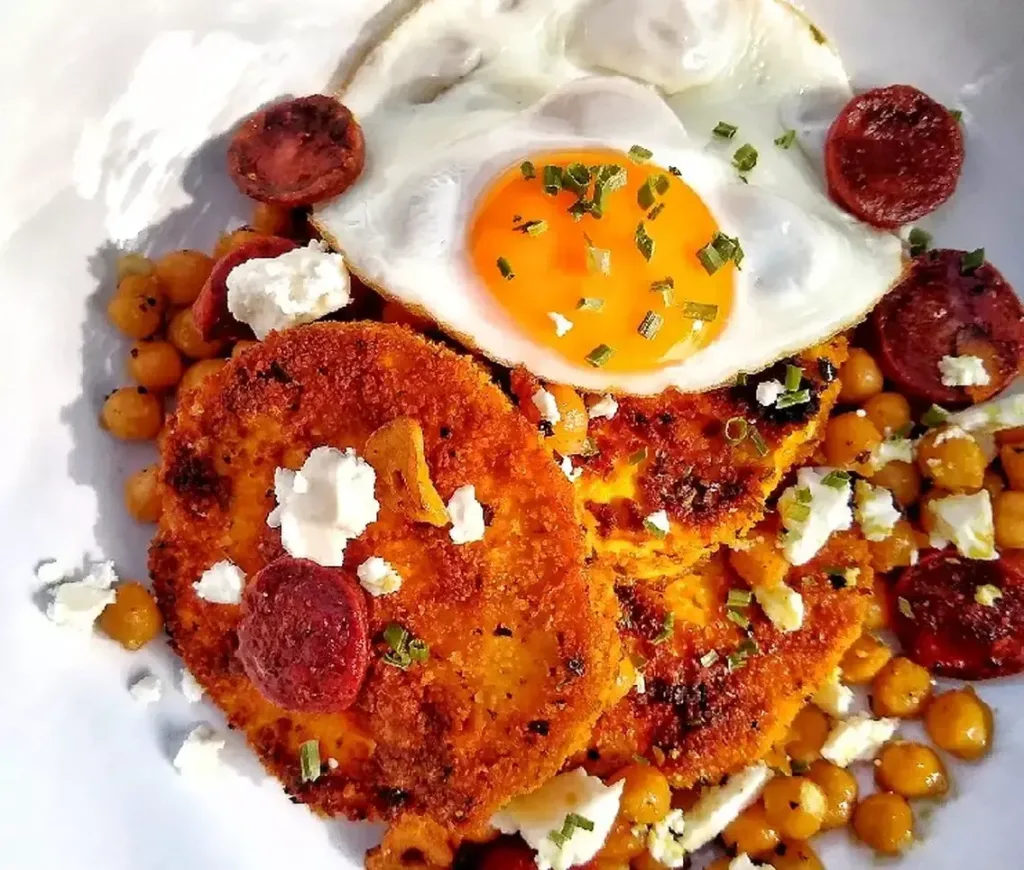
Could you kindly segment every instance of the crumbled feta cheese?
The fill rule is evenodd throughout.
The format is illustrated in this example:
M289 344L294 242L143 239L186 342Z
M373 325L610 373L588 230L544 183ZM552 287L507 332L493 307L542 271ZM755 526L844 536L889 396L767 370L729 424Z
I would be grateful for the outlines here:
M186 667L181 669L179 688L188 703L197 703L201 701L205 691L192 674Z
M330 757L327 760L327 765L329 769L333 771L338 769L340 765L339 761L336 758Z
M763 406L770 406L774 405L779 397L786 392L785 386L777 380L773 379L769 379L758 384L755 393L757 402Z
M941 383L945 386L953 387L960 386L984 386L990 384L990 377L981 358L973 355L965 355L961 356L943 356L938 365L941 377Z
M311 451L298 472L279 467L275 473L275 492L278 506L268 516L267 525L273 528L280 527L283 548L293 557L310 559L325 567L337 567L343 564L345 548L349 539L357 537L377 518L379 505L374 496L375 470L350 447L342 451L332 447L318 447Z
M994 607L999 599L1003 599L1004 595L1001 589L993 584L984 584L977 587L975 593L975 600L978 604L989 607Z
M199 580L193 583L193 587L200 598L213 603L224 604L236 604L240 603L245 580L245 576L238 567L228 560L223 560L216 563L205 571Z
M646 693L646 679L643 671L638 668L635 672L634 687L636 693L642 695Z
M821 750L821 756L840 767L846 767L853 762L873 758L881 747L893 737L899 725L898 719L873 719L870 715L862 713L836 723L831 730Z
M450 539L457 544L463 544L478 541L483 538L485 531L484 515L482 505L476 500L474 485L465 485L455 490L447 506L448 515L452 523L450 531Z
M948 423L957 425L976 436L978 432L993 433L1004 429L1024 426L1024 394L1018 394L976 405L951 415L948 419Z
M842 682L842 671L836 667L828 676L826 680L814 694L811 699L814 704L833 718L841 719L847 716L851 710L854 699L854 692Z
M79 580L65 580L54 587L51 591L51 600L47 608L46 614L55 624L83 632L90 632L103 610L114 601L116 596L112 585L118 580L112 562L104 562L95 565Z
M370 595L377 597L397 592L401 586L403 580L393 566L382 558L374 556L367 559L357 567L357 576L361 585Z
M562 337L570 331L573 327L574 323L559 313L555 312L549 312L547 316L552 320L555 328L556 337Z
M566 456L561 458L560 467L561 469L570 482L575 482L582 475L583 471L581 468L575 468L570 457Z
M770 865L754 863L750 857L745 853L741 853L732 859L728 866L728 870L770 870Z
M561 419L561 415L558 408L557 402L553 394L543 388L539 388L534 393L531 398L534 405L540 413L541 420L553 425L557 424Z
M539 870L561 870L590 861L602 847L616 819L624 782L606 786L599 778L588 775L578 768L554 777L534 792L513 799L491 819L492 825L504 834L519 834L536 853L536 862ZM593 824L592 831L575 826L564 840L551 839L552 832L561 832L569 814L577 814Z
M914 460L914 442L907 438L890 438L881 442L873 452L870 461L871 471L878 471L890 462L899 461L912 464Z
M606 394L597 401L590 405L588 409L588 415L590 419L606 418L611 419L616 415L619 406L617 400L611 394Z
M39 564L35 571L35 575L38 582L44 586L50 586L70 577L75 573L74 567L57 559L49 559Z
M200 723L189 733L174 757L173 764L181 775L198 778L207 778L218 773L221 769L220 753L225 745L225 739L205 723Z
M856 518L861 527L864 537L869 541L876 542L884 540L890 536L901 515L894 503L891 491L881 486L875 486L863 480L857 480L855 487L855 508Z
M673 809L661 820L652 825L647 836L647 847L652 857L662 865L672 868L682 867L686 861L686 852L681 843L681 838L685 831L686 824L683 811L679 809Z
M644 521L646 526L663 536L668 534L670 530L670 521L666 511L662 509L647 516Z
M703 846L719 835L738 815L755 801L765 785L773 775L773 771L763 762L758 762L730 776L724 785L704 789L696 804L686 814L686 827L680 842L686 851L691 852Z
M929 507L935 520L933 537L950 541L954 544L961 555L967 558L981 560L994 560L999 558L995 545L993 515L989 492L983 489L972 495L957 494L931 501Z
M245 261L231 270L226 279L228 310L237 321L249 325L261 341L270 332L314 321L347 305L351 300L349 275L342 256L329 251L326 244L312 240L307 247L294 249L274 258L256 258Z
M163 685L159 678L151 674L145 674L131 683L129 690L131 697L141 706L147 706L160 700L163 692Z
M835 469L803 467L797 472L797 484L786 489L779 498L778 506L783 525L787 529L782 541L782 548L787 561L794 565L802 565L809 561L826 543L834 531L850 529L854 518L850 507L851 487L849 481L840 481L836 487L821 482ZM809 498L801 502L799 493L809 493Z
M780 631L788 633L800 629L803 623L805 608L801 594L781 581L771 586L755 586L753 590L756 600L771 623Z
M957 440L973 440L972 436L959 426L953 425L946 427L935 436L933 443L939 445L946 441Z

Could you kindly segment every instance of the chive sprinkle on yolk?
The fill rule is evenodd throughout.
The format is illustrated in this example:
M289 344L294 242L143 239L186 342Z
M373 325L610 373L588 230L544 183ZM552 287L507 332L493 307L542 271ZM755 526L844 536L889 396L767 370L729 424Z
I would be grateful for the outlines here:
M525 154L487 185L477 202L467 230L468 260L478 283L533 342L579 366L622 372L643 372L681 361L715 341L728 320L733 303L735 273L741 257L717 257L713 273L697 254L713 239L725 239L708 207L672 168L659 165L657 153L649 155L642 145L630 152L601 149ZM577 311L572 331L558 337L548 315L553 310ZM694 329L695 320L703 321L701 330Z

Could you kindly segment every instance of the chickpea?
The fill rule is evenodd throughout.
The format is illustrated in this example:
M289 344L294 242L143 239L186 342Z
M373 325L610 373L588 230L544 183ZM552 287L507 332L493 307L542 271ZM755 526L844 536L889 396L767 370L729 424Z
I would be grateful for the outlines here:
M154 523L159 520L162 509L161 495L159 488L159 469L155 466L148 466L131 475L125 483L125 500L128 513L137 521L141 523Z
M824 449L828 464L859 471L866 471L872 453L882 441L881 435L871 420L854 412L848 412L832 417L827 423L824 441Z
M876 575L872 581L870 597L867 602L867 607L862 628L866 631L873 631L888 627L889 622L890 604L889 588L884 578Z
M937 797L946 794L949 784L945 766L935 751L930 747L920 743L902 742L888 743L880 752L875 767L875 779L880 788L894 792L906 798Z
M896 433L904 431L912 423L910 403L903 395L893 392L882 392L873 396L864 403L863 409L879 431L885 436L890 436Z
M128 275L119 284L116 292L109 302L107 308L107 315L112 324L128 337L135 339L147 338L155 333L162 324L166 301L159 282L154 276Z
M932 741L940 748L959 758L966 760L976 760L987 754L991 746L993 726L992 709L979 698L972 688L949 690L935 697L925 710L925 727Z
M896 522L890 536L880 541L868 542L874 569L881 573L887 573L897 568L907 567L913 563L918 550L918 540L913 528L908 520L902 518Z
M998 549L1019 549L1024 548L1024 492L1007 491L998 495L993 505L996 541Z
M949 438L950 429L933 429L922 438L918 445L917 460L920 472L940 487L953 492L974 492L981 488L987 463L981 448L973 437L965 433Z
M828 804L823 789L810 779L802 776L775 777L767 783L762 794L767 822L783 837L799 840L808 839L819 831L826 813Z
M873 679L871 702L873 712L880 717L915 718L921 714L932 693L932 679L927 669L904 657L895 657L885 664Z
M984 474L982 487L988 491L993 502L1006 488L1006 484L1001 474L995 470L989 467Z
M768 863L776 870L824 870L824 866L819 858L809 843L792 840L785 840L779 844L771 855L767 856Z
M949 497L953 493L940 487L934 487L924 494L920 500L919 511L919 522L923 530L928 536L935 532L937 525L937 519L931 508L933 502Z
M913 841L913 816L910 806L902 796L886 792L879 792L869 796L859 803L853 814L853 828L856 835L860 840L875 850L884 854L897 855L904 851Z
M821 749L828 735L830 728L828 716L813 704L807 704L795 717L790 727L785 749L792 760L799 763L809 764L819 757Z
M1006 479L1011 489L1024 492L1024 443L1014 443L1001 446L999 450L999 456Z
M183 355L191 359L206 359L216 356L224 344L221 340L206 341L198 331L190 308L183 308L173 315L168 326L168 339Z
M178 386L178 395L181 396L199 386L203 380L221 369L227 364L226 360L217 358L197 361L186 370Z
M822 822L822 829L828 830L844 826L851 818L858 795L858 783L856 777L847 770L824 759L818 759L808 769L807 776L821 788L826 797L827 807Z
M131 581L122 584L115 589L115 601L104 609L97 622L101 630L128 650L137 650L156 637L163 627L163 620L156 602L150 592L138 581Z
M746 853L754 857L760 856L774 848L780 842L779 834L767 819L764 804L759 800L742 812L738 817L728 824L722 833L722 838L726 846L737 853Z
M616 861L626 864L645 850L646 846L646 836L643 829L637 830L638 826L620 814L610 832L597 857L602 860Z
M914 464L901 461L890 461L868 478L872 483L890 490L898 503L902 508L907 508L916 502L920 496L922 487L922 482L920 473Z
M137 275L145 277L153 274L154 269L152 261L143 255L131 252L118 257L116 264L116 275L118 284L125 278L130 275Z
M150 390L159 390L171 388L181 379L184 369L180 355L174 346L166 341L154 340L135 342L130 350L127 365L128 373L136 382Z
M222 234L215 245L213 253L213 260L218 260L237 248L251 241L265 237L265 235L251 229L243 228L239 228L231 232Z
M249 349L259 345L259 341L249 340L238 340L235 344L231 352L231 358L237 358Z
M255 232L273 236L290 237L295 234L296 224L296 214L292 209L277 205L265 203L256 203L253 210L250 225Z
M892 658L892 651L887 645L870 633L865 633L860 636L847 651L842 660L841 665L844 681L853 684L864 684L870 682L882 668Z
M396 302L390 301L384 303L381 314L381 319L385 322L405 325L417 331L426 332L434 328L434 322L429 318L415 312Z
M199 251L185 249L168 253L155 261L155 273L162 285L165 293L171 304L177 306L191 305L195 301L207 280L213 268L214 260L206 254Z
M625 781L620 803L620 813L627 819L635 824L652 824L664 818L671 806L671 791L666 777L656 768L650 765L637 763L627 766L614 775L612 782Z
M861 348L851 348L847 360L840 368L839 377L842 386L839 396L839 402L846 404L860 404L882 392L884 379L881 370L871 355Z
M586 438L589 421L588 413L583 400L577 392L570 387L562 385L551 385L546 388L554 396L560 415L560 421L552 426L553 435L545 440L550 448L563 456L577 455L582 449Z
M123 387L110 394L105 401L100 416L101 425L115 437L124 440L149 440L155 438L163 422L163 407L160 399L144 387Z

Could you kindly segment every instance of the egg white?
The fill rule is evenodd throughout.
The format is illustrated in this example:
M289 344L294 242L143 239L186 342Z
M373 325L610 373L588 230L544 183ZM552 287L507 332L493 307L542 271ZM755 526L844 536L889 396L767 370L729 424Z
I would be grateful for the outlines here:
M357 274L380 291L432 316L443 328L500 363L522 364L542 378L590 389L652 395L670 386L690 391L711 388L827 338L860 319L898 278L902 265L900 240L860 223L830 203L819 164L823 130L850 93L840 60L793 8L772 0L427 0L373 51L341 96L361 120L367 138L367 164L361 179L345 195L317 210L316 223ZM746 253L729 321L716 341L684 361L641 373L609 372L569 360L526 336L474 275L465 246L468 223L479 195L501 172L530 154L605 146L626 151L635 142L652 149L660 166L674 165L711 210L723 231L740 239ZM742 142L755 145L760 159L745 185L731 165L731 154ZM720 119L740 127L733 141L716 140L709 132ZM773 140L790 127L797 130L800 147L783 150Z

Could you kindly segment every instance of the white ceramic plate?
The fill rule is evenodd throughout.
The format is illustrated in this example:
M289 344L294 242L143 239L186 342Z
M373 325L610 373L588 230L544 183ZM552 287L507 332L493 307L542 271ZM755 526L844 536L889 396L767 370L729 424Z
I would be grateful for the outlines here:
M362 852L379 834L373 827L320 822L265 782L241 745L228 747L241 774L202 788L177 776L167 759L183 732L198 719L220 720L208 705L189 705L173 690L156 707L137 708L124 688L132 674L147 668L176 685L177 667L165 647L128 655L112 643L57 630L41 614L34 565L50 555L78 562L87 553L114 559L125 576L144 576L146 537L123 513L121 490L124 476L149 460L147 449L127 450L96 429L96 415L104 393L122 382L123 346L106 325L102 312L117 247L159 252L181 246L209 248L220 229L238 223L246 208L223 171L224 134L239 117L270 98L321 90L370 35L394 14L379 0L90 1L0 3L0 286L5 305L0 331L8 362L2 385L0 540L0 865L15 870L266 870L297 866L313 870L361 865ZM912 82L965 113L968 153L964 179L953 203L931 222L940 243L967 248L983 246L1010 281L1024 289L1024 172L1024 21L1018 0L807 0L814 20L837 42L857 86ZM1024 683L1014 680L983 685L982 692L997 710L997 749L979 766L952 765L957 795L932 816L923 844L902 860L906 868L1019 867L1020 772L1024 767ZM829 870L865 866L872 857L838 837L824 849Z

